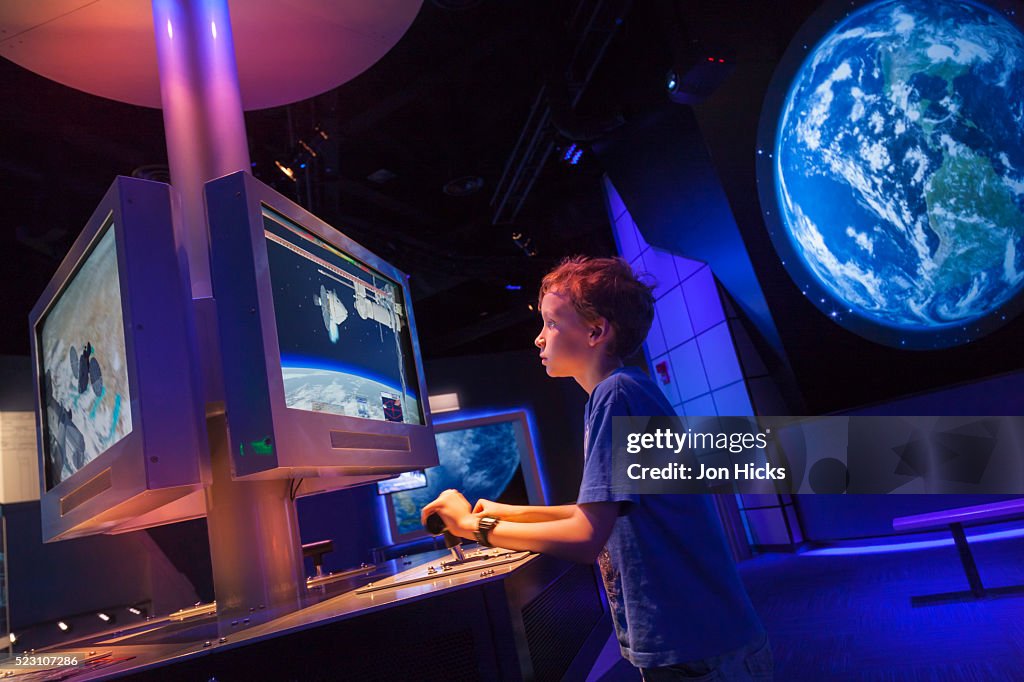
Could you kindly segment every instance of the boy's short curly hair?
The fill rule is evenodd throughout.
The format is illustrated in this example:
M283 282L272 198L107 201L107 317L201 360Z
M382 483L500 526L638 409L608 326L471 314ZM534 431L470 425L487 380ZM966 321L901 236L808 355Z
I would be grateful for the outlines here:
M546 293L555 293L568 298L576 311L588 322L603 316L616 331L615 342L609 351L623 360L635 353L646 338L652 324L654 312L653 285L643 281L647 276L638 276L623 258L591 258L583 256L573 256L565 259L543 278L538 297L538 307Z

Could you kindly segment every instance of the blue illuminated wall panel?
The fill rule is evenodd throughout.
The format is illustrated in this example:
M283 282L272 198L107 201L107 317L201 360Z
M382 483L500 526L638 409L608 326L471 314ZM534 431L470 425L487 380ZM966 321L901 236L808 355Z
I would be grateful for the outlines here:
M696 339L692 339L669 351L668 356L675 373L674 379L678 385L679 400L684 401L691 400L710 391L705 368L699 350ZM715 411L709 414L717 414Z
M717 411L721 414L732 415L753 414L752 408L746 387L742 381L741 380L712 392Z
M645 347L651 374L678 413L710 415L753 415L750 399L746 392L743 372L717 282L709 266L705 263L650 246L643 238L626 206L610 181L606 177L605 188L619 252L636 270L649 274L657 283L655 290L655 319Z
M661 351L657 351L655 347L648 345L648 352L654 357L695 337L689 314L671 314L671 311L686 311L686 303L681 286L675 286L661 299L660 305L656 306L656 317L660 319L661 328L666 346ZM659 314L660 310L670 311L663 320Z
M663 355L667 350L666 334L657 311L655 310L654 320L646 342L646 346L649 354L653 357Z
M761 414L786 414L762 360L728 296L724 294L709 265L653 246L646 242L619 193L606 176L604 184L608 208L619 253L638 271L647 273L655 279L655 315L651 331L644 345L650 374L680 416L751 416L759 405ZM752 503L737 495L737 502L748 543L755 547L787 547L803 541L791 496L769 495Z

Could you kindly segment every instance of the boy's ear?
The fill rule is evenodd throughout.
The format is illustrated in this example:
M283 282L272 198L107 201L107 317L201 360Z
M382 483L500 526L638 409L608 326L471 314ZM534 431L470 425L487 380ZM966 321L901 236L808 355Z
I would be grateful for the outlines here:
M589 345L593 347L603 343L607 343L614 331L609 322L604 318L598 318L596 321L590 324Z

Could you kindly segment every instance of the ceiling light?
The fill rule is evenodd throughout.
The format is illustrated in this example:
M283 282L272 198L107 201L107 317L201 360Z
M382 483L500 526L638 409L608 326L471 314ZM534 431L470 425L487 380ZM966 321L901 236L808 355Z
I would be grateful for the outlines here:
M428 400L429 410L434 414L446 412L456 411L460 409L460 401L457 393L446 393L448 394L429 395Z
M280 171L287 177L293 181L295 181L295 174L293 170L287 166L283 165L280 161L275 160L275 164Z
M516 246L520 248L527 256L532 257L537 256L537 250L532 240L532 238L521 232L512 232L512 239Z

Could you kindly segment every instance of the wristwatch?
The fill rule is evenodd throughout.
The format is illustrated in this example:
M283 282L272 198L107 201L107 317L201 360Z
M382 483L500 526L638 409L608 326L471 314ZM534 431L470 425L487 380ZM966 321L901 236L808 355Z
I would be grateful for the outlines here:
M484 516L479 519L477 529L473 534L479 545L486 547L492 547L488 540L489 533L494 529L499 522L498 518Z

